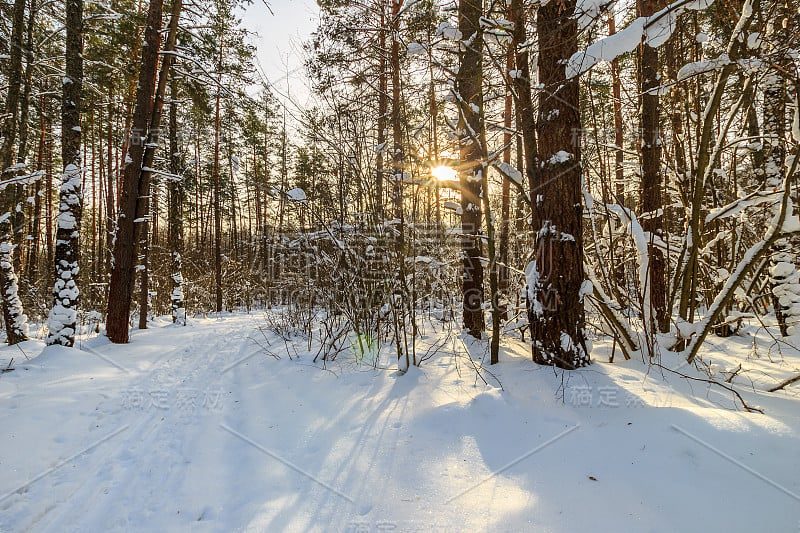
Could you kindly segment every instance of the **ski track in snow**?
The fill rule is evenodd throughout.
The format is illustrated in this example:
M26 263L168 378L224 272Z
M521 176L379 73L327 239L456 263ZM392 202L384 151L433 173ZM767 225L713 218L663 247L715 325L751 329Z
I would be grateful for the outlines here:
M311 363L312 354L289 361L281 339L261 336L259 315L237 315L193 321L185 329L168 325L134 332L130 345L114 346L103 337L85 341L87 351L53 347L0 378L0 446L0 531L378 531L387 526L397 531L679 531L786 530L800 523L800 462L795 451L800 423L797 396L742 392L747 400L767 409L767 416L734 411L731 399L721 391L664 377L634 361L610 365L597 363L585 371L564 374L530 364L528 347L515 341L506 345L496 371L507 391L483 384L447 350L404 376L359 367L344 354L326 370ZM130 392L168 392L161 406L130 407ZM784 353L785 361L754 361L761 369L794 372L800 358ZM733 338L724 346L738 357L747 352L752 340ZM195 408L178 405L177 391L194 391L200 397ZM30 340L22 348L35 356L42 343ZM769 479L761 479L722 456L720 452ZM266 342L281 360L267 356L258 344ZM3 347L0 362L20 353ZM614 405L599 406L603 390ZM677 367L679 362L664 355L661 363ZM604 358L602 345L592 355L598 361ZM478 356L484 348L474 342L470 348ZM126 372L88 351L108 357ZM203 397L219 400L202 406ZM427 341L442 338L429 331Z
M52 474L52 487L57 499L33 516L33 520L23 525L22 530L61 531L95 531L143 526L147 520L147 511L164 508L166 495L179 491L195 451L204 444L213 443L206 435L208 429L216 427L214 413L198 408L199 414L210 414L201 418L178 416L170 420L158 409L130 410L134 415L118 425L127 429L73 462L82 464L78 477L65 466ZM176 386L189 391L206 391L223 365L231 363L250 343L241 335L244 327L240 326L220 338L220 331L213 330L194 336L191 329L176 339L189 338L189 345L181 345L155 358L149 367L127 385L128 391L142 391L149 402L149 392L173 391ZM90 417L97 427L104 427L106 433L111 433L114 428L103 423L124 411L118 396L101 400ZM136 336L132 344L124 348L127 353L135 350L140 337ZM102 437L99 430L90 432L88 436L96 439ZM173 397L165 415L176 408ZM107 523L111 516L123 517ZM117 357L119 363L125 365L123 357ZM87 440L85 448L93 443ZM64 484L65 490L56 490Z

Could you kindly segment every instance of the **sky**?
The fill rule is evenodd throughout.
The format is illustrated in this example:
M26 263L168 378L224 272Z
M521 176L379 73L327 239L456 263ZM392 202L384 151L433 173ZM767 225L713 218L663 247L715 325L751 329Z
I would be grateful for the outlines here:
M289 110L296 106L303 107L310 95L307 85L307 78L303 67L302 50L302 42L309 39L317 24L319 8L315 0L268 0L269 10L265 5L263 0L255 0L242 16L242 26L258 34L253 43L257 48L257 57L264 74L273 87L273 91L281 102L287 103L287 93L293 103L288 104Z

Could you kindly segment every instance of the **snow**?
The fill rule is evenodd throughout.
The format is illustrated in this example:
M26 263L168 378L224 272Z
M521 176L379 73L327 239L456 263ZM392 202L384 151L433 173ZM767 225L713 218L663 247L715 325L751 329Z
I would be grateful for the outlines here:
M626 233L630 233L636 252L638 271L639 285L642 289L643 293L642 298L642 314L646 317L652 317L651 300L651 286L649 273L650 269L649 262L649 252L648 248L650 240L650 234L644 231L634 212L626 207L615 204L609 204L605 207L617 217L624 228ZM649 320L644 322L647 332L651 329Z
M608 62L625 53L633 51L643 41L652 47L657 48L666 42L676 27L678 17L686 10L703 10L712 5L714 0L677 0L649 17L640 17L633 20L627 27L613 35L601 39L591 44L585 50L574 53L567 62L566 73L567 78L575 77L585 72L600 62Z
M462 32L448 22L444 20L437 28L435 35L438 36L442 36L444 39L457 41L463 38Z
M192 321L186 328L173 327L169 318L157 319L149 330L134 330L129 345L112 345L103 337L82 340L80 350L28 341L19 346L31 359L27 361L15 347L0 348L1 365L14 356L16 369L0 377L3 430L0 434L0 531L548 531L791 531L797 528L800 487L797 440L800 435L800 402L796 385L774 394L762 391L797 373L800 357L795 349L781 348L781 357L768 357L772 340L755 325L745 326L746 336L714 340L713 352L701 353L722 381L742 362L743 370L732 382L747 402L765 410L765 415L738 410L729 392L633 360L608 365L611 342L595 341L592 368L569 373L532 364L529 344L505 339L488 385L473 377L468 350L479 360L486 346L427 328L417 341L424 346L443 340L445 347L419 369L412 366L404 376L368 365L377 356L380 367L397 364L388 347L368 357L346 352L324 366L312 363L303 339L286 344L270 331L262 336L263 316L240 314ZM705 376L665 351L660 364L693 377ZM285 346L299 350L290 360Z
M758 32L753 32L748 35L747 42L747 47L750 49L757 49L761 46L762 40L761 34Z
M563 150L560 150L549 159L549 164L553 165L558 164L564 163L568 161L574 157L572 154Z
M567 78L577 76L588 70L598 63L604 61L610 62L617 57L636 48L641 41L645 22L645 18L640 17L631 22L625 29L592 44L584 51L575 52L567 62L566 73Z
M596 21L597 21L609 5L613 3L616 0L578 0L576 4L575 12L578 20L579 28L582 31L591 26Z
M732 62L727 54L721 54L719 57L712 60L699 61L686 64L679 69L677 76L677 81L682 81L688 78L716 70L728 65Z
M407 51L407 56L412 57L412 56L421 55L427 54L427 48L422 43L413 42L408 44Z
M513 166L505 162L501 162L496 165L497 169L506 177L519 186L523 186L523 178L522 173Z
M449 201L444 201L443 208L451 210L453 211L458 215L464 214L462 208L460 204L456 202L447 200Z
M304 202L308 199L304 190L300 188L294 188L286 192L286 195L290 200L300 202Z

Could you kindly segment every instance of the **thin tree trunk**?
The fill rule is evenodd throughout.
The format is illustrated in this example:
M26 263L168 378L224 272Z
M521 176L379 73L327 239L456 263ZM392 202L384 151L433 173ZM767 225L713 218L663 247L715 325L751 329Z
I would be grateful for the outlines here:
M113 84L111 84L109 92L108 115L107 146L106 197L106 235L107 249L105 252L105 270L104 281L107 281L112 269L114 240L115 234L115 198L114 188L113 145L113 122L112 117L114 117L113 100Z
M779 68L771 67L763 79L764 104L763 109L764 176L768 190L780 190L785 177L786 148L785 143L786 103L786 80L778 68L790 70L790 61L782 57L774 58ZM795 263L797 251L792 248L790 239L783 238L775 241L770 251L769 283L773 307L779 329L782 336L787 336L800 329L800 278ZM775 8L777 21L774 25L773 31L768 37L773 41L776 48L782 43L787 43L788 19L782 3L778 2Z
M501 220L499 242L498 294L494 296L498 301L501 319L505 320L508 318L507 301L509 278L508 264L509 260L510 208L510 180L503 176L501 198ZM514 98L511 88L507 87L505 96L503 122L504 129L503 140L503 162L510 165L513 136L512 125L512 119ZM506 61L506 73L512 72L515 64L514 58L515 50L518 43L512 37L512 43L507 52ZM513 78L509 77L507 83L513 86Z
M171 87L169 123L170 139L170 178L168 182L169 197L168 232L169 247L171 255L171 273L172 289L170 295L173 322L182 326L186 324L186 314L184 304L182 266L183 240L183 216L184 188L182 180L183 170L183 163L178 144L177 115L177 84L172 80Z
M222 236L220 190L220 163L219 159L220 143L220 90L218 87L215 102L215 130L213 174L214 242L214 262L215 280L216 312L221 313L223 309L221 244ZM221 65L223 52L222 47L222 43L220 43L219 64Z
M378 152L376 156L376 176L375 203L377 222L378 226L383 223L384 215L383 197L384 193L384 155L387 151L387 141L386 136L388 104L388 90L386 37L387 31L385 24L386 1L381 1L379 47L379 66L377 136Z
M710 173L713 167L711 159L711 143L714 137L713 127L716 114L720 107L728 78L736 69L736 62L739 58L745 45L745 39L740 39L741 35L747 30L753 17L754 10L752 4L747 0L745 6L727 48L727 53L731 63L722 68L719 73L710 97L698 123L699 133L696 151L696 166L693 170L694 180L688 224L687 250L680 274L682 277L680 291L679 314L682 319L689 322L693 321L696 304L696 280L698 269L698 258L702 243L703 220L701 215L706 187Z
M28 282L33 286L35 286L38 276L39 267L38 263L39 259L38 257L41 229L42 197L42 189L41 184L42 180L41 178L36 181L34 191L34 207L31 228L31 243L28 252L27 263L27 272ZM37 172L41 172L44 168L44 162L46 147L46 135L47 131L46 110L46 103L43 94L40 98L40 134L37 152Z
M617 197L616 202L624 206L625 187L625 183L623 163L624 156L623 152L624 134L623 118L622 113L621 88L619 62L619 58L614 58L611 62L612 84L612 102L614 122L615 164L615 192ZM613 35L616 33L615 22L615 13L613 11L609 13L609 35ZM609 199L603 199L608 203Z
M401 84L399 34L400 4L392 1L392 40L390 54L390 63L392 82L391 117L393 137L392 164L393 162L392 198L394 205L394 217L398 222L395 243L395 251L397 263L398 289L401 301L395 304L395 338L398 360L398 370L405 373L412 364L416 365L413 355L409 353L408 338L406 327L407 315L411 315L411 295L408 289L405 260L406 255L404 194L405 154L402 135L401 112L402 97Z

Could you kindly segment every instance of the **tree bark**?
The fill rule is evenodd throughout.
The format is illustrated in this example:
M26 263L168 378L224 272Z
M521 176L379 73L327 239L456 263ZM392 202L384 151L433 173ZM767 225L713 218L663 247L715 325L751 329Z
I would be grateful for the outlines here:
M501 196L501 218L498 248L498 289L499 293L497 296L501 320L506 320L508 316L507 302L508 296L509 272L508 268L509 256L510 208L510 180L503 176ZM504 104L503 125L504 129L503 138L503 162L510 165L513 136L512 124L513 106L514 101L512 88L507 87ZM509 72L515 68L514 55L517 44L513 38L512 43L507 52L506 59L506 71L504 75L508 76ZM513 87L513 78L508 77L506 82Z
M152 168L154 164L155 152L160 141L160 131L164 97L173 59L177 35L178 24L182 7L182 0L173 0L173 4L168 33L155 94L139 180L139 199L137 206L136 219L142 221L140 225L136 227L134 238L136 242L140 243L142 254L140 285L140 303L139 329L146 329L149 306L149 228Z
M81 94L83 78L82 43L83 31L82 0L66 0L66 70L63 82L62 105L62 152L63 170L60 195L58 223L56 232L54 285L53 292L54 303L48 318L48 345L58 344L73 347L76 330L79 290L77 283L79 268L80 246L79 238L82 214L82 172L81 145Z
M19 195L17 185L7 185L0 193L2 200L3 211L9 211L0 217L0 296L8 343L13 344L26 340L25 325L26 319L18 292L18 279L15 271L14 248L14 234L17 230L12 226L18 217L14 209ZM18 116L22 73L22 44L24 25L25 0L15 0L13 10L9 56L9 68L7 72L8 88L5 109L5 116L0 122L0 135L3 139L0 149L0 182L13 177L13 146L16 139L18 124Z
M655 239L664 238L662 193L661 148L659 97L655 90L659 85L659 51L642 41L640 45L640 67L639 80L641 95L641 137L640 141L642 165L641 197L642 229L650 234L648 245L649 269L645 283L649 285L649 290L642 288L649 301L646 308L650 309L650 316L646 317L648 331L669 332L669 316L666 305L666 264L662 250L654 244ZM659 0L638 0L639 16L648 17L657 11Z
M484 299L481 236L483 182L486 169L483 164L482 149L480 137L483 104L482 83L482 34L479 22L483 12L482 0L459 0L459 27L464 43L455 85L459 113L459 155L461 166L459 174L461 194L461 248L463 259L462 285L463 307L463 325L469 334L479 339L484 328L483 303Z
M161 28L162 4L161 0L151 0L148 11L147 24L145 30L145 45L142 49L142 62L136 94L136 99L121 186L121 192L115 239L113 264L109 292L107 327L107 337L114 343L127 343L129 338L129 328L130 310L132 297L137 243L135 239L137 206L140 192L139 188L144 152L144 142L146 138L152 109L152 98L154 90L160 40L159 36Z
M540 83L543 89L539 94L538 139L538 182L531 194L538 221L534 261L526 268L529 296L529 314L533 344L533 360L541 364L553 364L570 370L588 364L589 356L585 343L583 297L581 293L584 281L583 259L579 89L577 78L565 79L565 64L572 54L577 51L577 22L574 16L576 0L566 0L558 3L551 2L539 8L537 18L539 41L538 67Z
M791 70L790 61L783 57L782 44L787 43L788 19L782 2L777 2L775 12L776 22L773 26L773 31L767 36L772 42L772 47L776 56L771 59L777 65L769 69L762 81L764 94L763 113L764 176L768 190L780 190L785 177L786 148L785 144L786 100L786 81L779 69ZM792 247L790 239L782 238L776 240L770 251L769 283L773 308L781 335L786 336L800 330L800 277L795 264L796 252ZM790 212L792 211L790 195Z

